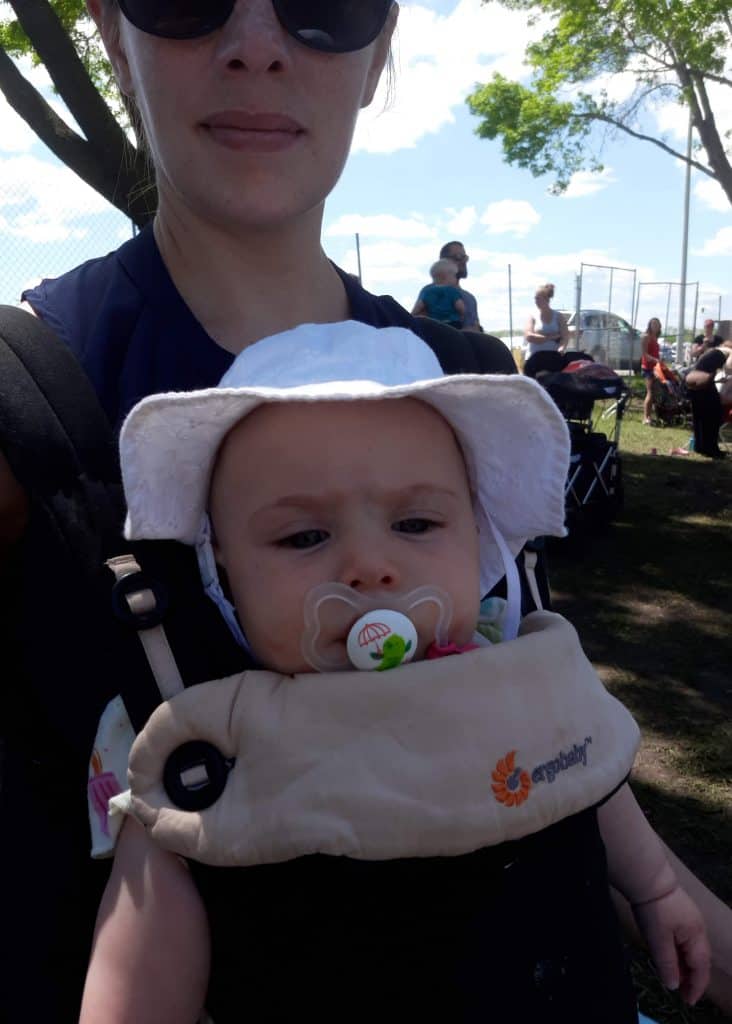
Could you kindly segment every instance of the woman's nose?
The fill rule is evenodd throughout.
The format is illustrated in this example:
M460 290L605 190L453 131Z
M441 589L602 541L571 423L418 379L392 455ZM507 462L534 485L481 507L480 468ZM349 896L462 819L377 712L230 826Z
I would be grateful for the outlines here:
M219 32L217 43L217 57L232 70L246 70L251 72L282 71L289 61L288 38L275 13L271 0L237 0L231 15Z

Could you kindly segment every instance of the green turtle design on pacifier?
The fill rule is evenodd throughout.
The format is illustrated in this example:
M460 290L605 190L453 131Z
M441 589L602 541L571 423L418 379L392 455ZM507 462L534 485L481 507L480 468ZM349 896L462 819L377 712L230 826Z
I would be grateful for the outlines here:
M383 671L393 668L411 660L416 652L418 638L416 628L410 619L400 612L389 609L377 609L364 615L354 623L349 632L346 647L351 664L357 669Z

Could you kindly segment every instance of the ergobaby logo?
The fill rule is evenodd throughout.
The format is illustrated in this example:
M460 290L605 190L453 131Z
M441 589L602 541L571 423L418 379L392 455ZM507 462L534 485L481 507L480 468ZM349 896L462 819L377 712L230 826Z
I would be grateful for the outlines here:
M554 783L559 773L580 765L587 767L587 748L592 742L592 736L587 736L583 743L575 743L569 751L560 750L556 757L535 766L530 772L516 765L516 750L512 750L498 761L492 775L492 789L496 800L508 807L519 806L527 800L533 786L543 782Z

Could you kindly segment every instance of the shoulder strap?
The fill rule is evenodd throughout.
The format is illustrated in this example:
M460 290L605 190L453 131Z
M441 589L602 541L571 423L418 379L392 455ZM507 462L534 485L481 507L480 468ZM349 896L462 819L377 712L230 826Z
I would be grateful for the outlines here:
M513 358L509 350L501 340L490 335L456 329L426 317L413 317L391 296L379 296L379 302L388 313L393 322L411 330L423 339L434 351L445 373L449 374L468 373L489 373L512 374L517 372Z
M75 357L43 321L16 307L0 306L0 376L2 400L0 404L0 445L17 479L30 493L44 498L68 489L81 475L101 485L100 498L105 488L111 488L107 501L100 501L97 510L104 522L96 525L108 529L113 521L118 531L122 512L117 453L111 430L91 385Z

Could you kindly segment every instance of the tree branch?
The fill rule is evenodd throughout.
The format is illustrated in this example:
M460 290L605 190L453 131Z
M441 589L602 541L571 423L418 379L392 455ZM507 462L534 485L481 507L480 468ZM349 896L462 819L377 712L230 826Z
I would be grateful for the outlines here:
M24 77L4 49L0 48L0 87L9 104L23 119L41 140L58 158L75 169L77 161L89 144L66 124L40 94Z
M140 178L133 168L112 168L105 162L100 161L93 146L69 127L40 94L25 78L4 50L0 47L0 89L10 105L23 119L38 137L65 165L142 227L150 218L151 212L144 197L127 198L134 195Z
M85 139L72 131L31 86L24 90L18 82L19 72L13 75L6 64L4 76L11 94L3 87L8 100L52 151L109 201L142 226L152 215L149 200L139 186L148 179L145 158L131 144L89 76L64 28L47 0L7 0L15 13L19 24L46 68L61 97L84 134ZM28 115L21 113L20 106L28 111ZM12 61L4 52L5 61Z
M99 139L107 147L120 151L124 148L124 134L102 97L92 82L69 37L50 4L45 0L6 0L15 12L18 22L44 65L59 93L88 140Z
M703 70L690 66L689 69L691 73L701 78L707 79L726 86L732 87L732 80L722 75L717 74L707 70Z
M651 136L636 131L609 115L597 112L575 113L573 116L583 120L594 120L606 123L638 140L650 142L670 155L684 162L690 162L691 166L710 177L716 178L715 173L710 169L693 158L688 161L685 154L677 151L662 141Z

